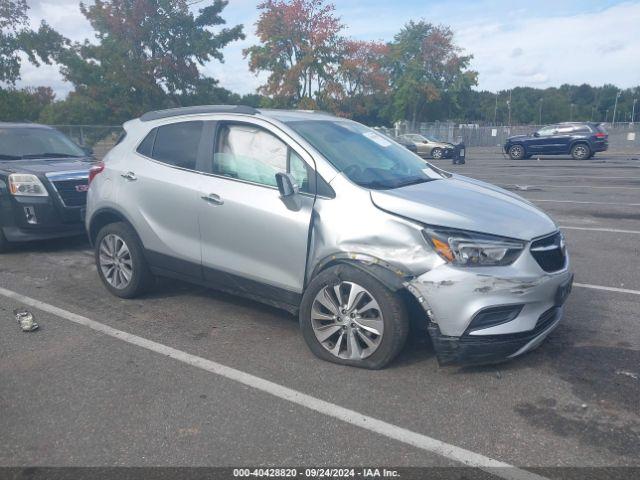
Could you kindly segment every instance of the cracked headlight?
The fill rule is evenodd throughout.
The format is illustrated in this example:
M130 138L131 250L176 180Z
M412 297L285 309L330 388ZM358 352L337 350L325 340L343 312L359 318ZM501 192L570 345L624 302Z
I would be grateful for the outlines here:
M462 266L500 266L509 265L517 259L525 247L525 243L521 241L497 236L460 230L441 228L430 228L423 230L425 238L439 255L449 263Z
M15 196L48 196L48 193L43 184L36 175L28 174L18 174L14 173L9 175L9 188L11 193Z

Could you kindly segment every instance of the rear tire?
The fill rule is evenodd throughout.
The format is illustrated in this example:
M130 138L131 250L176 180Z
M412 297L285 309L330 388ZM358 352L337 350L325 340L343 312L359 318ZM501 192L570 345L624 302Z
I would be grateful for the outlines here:
M514 160L519 160L524 159L526 155L524 147L521 145L514 145L510 147L508 152L511 159Z
M316 276L310 283L303 296L299 317L302 334L311 351L321 359L339 364L371 369L381 369L390 363L402 349L406 341L409 329L409 321L406 307L399 294L390 290L376 279L358 268L346 264L342 264L327 269ZM352 295L356 300L351 302Z
M123 298L133 298L147 292L154 285L155 278L149 269L140 240L131 226L123 222L107 224L98 233L95 243L95 259L98 273L104 285L113 295Z
M573 159L578 160L584 160L589 159L592 155L591 151L588 145L583 143L578 143L573 146L571 150L571 155Z
M436 159L442 159L443 157L443 151L441 148L435 147L431 152L431 158Z

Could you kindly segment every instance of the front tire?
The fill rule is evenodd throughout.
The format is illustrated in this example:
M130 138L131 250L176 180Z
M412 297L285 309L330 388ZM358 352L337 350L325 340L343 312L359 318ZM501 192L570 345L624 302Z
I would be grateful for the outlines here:
M304 293L299 316L302 333L307 344L313 353L320 358L335 363L370 369L381 369L390 363L404 347L409 329L409 321L405 306L399 295L386 287L375 278L353 266L342 264L327 269L314 278Z
M571 151L571 155L573 159L578 160L584 160L590 158L592 154L589 146L583 143L578 143L572 147Z
M142 246L133 228L124 222L110 223L102 228L97 235L95 243L95 259L98 273L104 285L113 295L123 298L133 298L147 292L153 284L154 278L147 264Z
M524 158L525 158L526 153L524 147L521 145L514 145L510 147L508 151L509 155L512 160L520 160Z
M443 157L443 151L441 148L435 147L431 152L431 158L436 159L442 159Z

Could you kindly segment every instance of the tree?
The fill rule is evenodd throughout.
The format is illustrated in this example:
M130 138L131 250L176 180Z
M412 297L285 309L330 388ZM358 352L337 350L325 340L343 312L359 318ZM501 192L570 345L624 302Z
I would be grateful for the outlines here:
M390 45L391 81L393 92L394 113L397 119L410 118L414 124L418 119L422 119L426 106L433 102L443 102L458 107L460 93L471 89L477 82L477 72L467 69L472 57L461 55L461 49L453 43L453 32L446 26L435 26L424 21L414 22L410 20L394 38Z
M14 88L4 89L0 89L0 121L15 121L19 122L26 121L37 121L43 110L53 103L55 95L50 87L39 87L35 88L30 87L19 90Z
M112 122L125 120L151 109L189 104L203 99L212 100L230 93L218 87L216 81L201 74L199 67L213 59L223 62L222 49L232 41L244 38L241 25L212 31L226 22L220 15L229 2L225 0L212 0L195 15L190 11L188 0L96 0L90 5L80 4L81 11L95 29L97 42L76 43L60 51L56 59L62 65L61 72L66 79L74 84L76 95L105 106Z
M261 43L244 50L244 56L249 58L249 67L252 72L270 72L266 84L260 87L259 92L275 98L275 104L314 108L327 87L333 80L342 40L340 33L343 27L339 19L334 14L334 4L326 4L324 0L267 0L257 5L261 13L256 25L256 32Z
M28 28L28 19L27 12L29 8L25 0L0 0L0 81L13 85L20 77L21 58L19 53L26 53L30 61L37 66L41 62L49 63L48 58L51 52L59 47L63 38L48 26L46 22L42 22L37 32Z

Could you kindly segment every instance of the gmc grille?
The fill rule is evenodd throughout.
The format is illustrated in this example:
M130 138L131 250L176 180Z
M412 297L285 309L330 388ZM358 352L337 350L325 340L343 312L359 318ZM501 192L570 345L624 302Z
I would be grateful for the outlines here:
M533 241L530 247L531 254L543 270L547 272L555 272L563 269L566 262L566 258L563 239L559 231L549 236Z
M69 207L77 207L85 205L87 196L86 187L88 184L88 179L82 179L64 180L52 182L64 204Z

